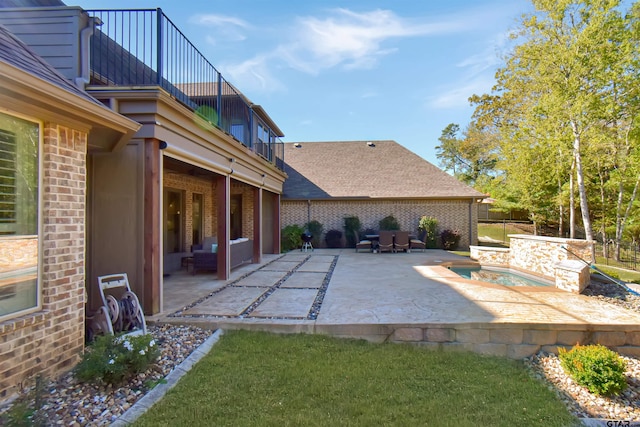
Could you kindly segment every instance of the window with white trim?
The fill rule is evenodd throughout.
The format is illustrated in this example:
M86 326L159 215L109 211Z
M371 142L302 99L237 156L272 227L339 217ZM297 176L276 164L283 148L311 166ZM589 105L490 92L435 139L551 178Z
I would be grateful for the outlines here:
M39 160L41 127L39 123L0 112L0 320L21 314L39 307L40 301L38 285L39 221Z

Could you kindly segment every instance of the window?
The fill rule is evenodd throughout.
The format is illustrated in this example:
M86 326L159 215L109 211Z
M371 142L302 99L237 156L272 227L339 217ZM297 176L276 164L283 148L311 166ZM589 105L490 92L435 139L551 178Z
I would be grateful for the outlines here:
M38 288L39 206L39 156L41 131L40 124L0 112L0 319L13 315L17 315L39 307L40 299Z
M165 214L164 235L164 254L182 252L183 242L183 192L180 190L165 189L164 200L165 206L164 210Z
M202 240L203 223L203 194L193 193L192 198L192 244L194 245L201 244Z

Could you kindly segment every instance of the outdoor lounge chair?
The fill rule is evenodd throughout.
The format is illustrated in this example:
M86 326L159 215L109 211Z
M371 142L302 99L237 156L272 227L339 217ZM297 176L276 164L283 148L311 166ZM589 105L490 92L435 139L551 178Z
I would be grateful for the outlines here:
M410 246L409 241L409 232L407 231L396 231L395 234L394 249L396 252L401 251L406 251L408 250Z
M415 238L414 239L410 239L409 245L410 243L409 249L413 250L416 249L420 249L424 252L426 248L426 243L422 240Z
M379 244L378 249L380 253L384 251L393 252L394 248L393 247L393 232L391 231L381 230L379 233Z
M354 232L356 243L356 251L357 253L359 249L366 249L370 251L371 251L372 247L372 241L370 240L360 240L359 234L357 230L354 230Z

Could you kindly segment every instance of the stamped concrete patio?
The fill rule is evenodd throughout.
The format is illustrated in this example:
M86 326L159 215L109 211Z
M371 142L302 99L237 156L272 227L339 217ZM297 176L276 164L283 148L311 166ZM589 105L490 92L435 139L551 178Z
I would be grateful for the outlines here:
M213 274L181 272L165 278L163 313L149 318L147 322L189 323L212 328L233 329L257 329L278 332L319 333L377 341L411 342L435 348L460 349L515 358L525 357L542 349L555 352L558 345L572 346L576 344L599 343L615 348L623 354L640 356L640 314L586 296L573 294L552 288L528 287L506 287L461 278L439 264L466 259L440 250L392 254L357 253L352 249L318 249L312 252L292 252L281 255L267 255L261 264L246 265L233 271L229 281L218 281Z

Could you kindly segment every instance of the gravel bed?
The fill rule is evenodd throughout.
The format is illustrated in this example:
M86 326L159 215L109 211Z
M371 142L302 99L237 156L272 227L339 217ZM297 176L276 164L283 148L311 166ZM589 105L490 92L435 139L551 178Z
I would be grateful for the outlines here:
M524 360L526 365L531 369L535 377L547 383L551 389L555 391L571 413L581 418L600 418L633 422L640 422L640 358L622 356L627 366L626 376L628 386L621 395L609 397L599 397L592 394L585 388L576 384L564 371L560 364L560 360L556 355L541 352ZM583 294L624 308L640 312L640 296L635 295L614 284L592 281ZM631 425L624 423L619 425Z
M160 325L162 326L148 326L148 331L154 338L161 351L159 359L150 369L130 380L128 384L120 387L106 386L97 386L77 382L70 373L47 385L44 396L45 403L38 417L47 421L43 425L50 426L100 426L109 425L140 399L152 388L160 382L177 366L181 363L215 331L189 326Z

